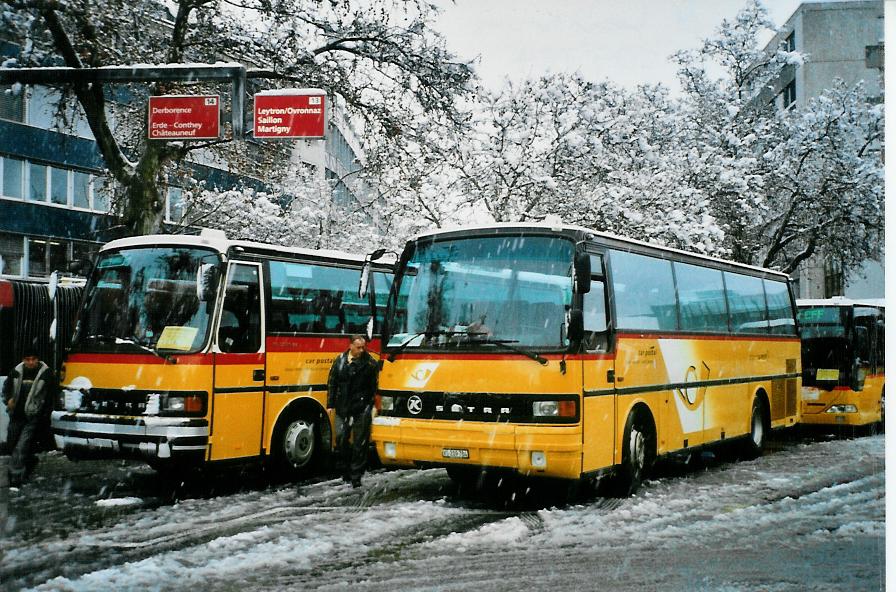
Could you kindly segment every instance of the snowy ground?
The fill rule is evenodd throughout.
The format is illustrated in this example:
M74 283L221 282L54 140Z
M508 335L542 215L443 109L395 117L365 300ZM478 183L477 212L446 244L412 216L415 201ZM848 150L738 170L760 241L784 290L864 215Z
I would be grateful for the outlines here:
M0 585L3 589L74 590L459 590L771 590L879 590L884 586L884 437L876 436L846 440L794 438L777 442L774 451L754 461L738 462L709 458L700 467L667 462L632 499L612 499L586 494L569 503L558 488L528 487L477 494L456 489L442 470L377 472L366 477L364 487L356 491L332 478L296 485L269 486L258 473L211 475L194 482L165 484L150 469L131 463L70 462L57 453L43 454L34 480L19 489L0 488Z

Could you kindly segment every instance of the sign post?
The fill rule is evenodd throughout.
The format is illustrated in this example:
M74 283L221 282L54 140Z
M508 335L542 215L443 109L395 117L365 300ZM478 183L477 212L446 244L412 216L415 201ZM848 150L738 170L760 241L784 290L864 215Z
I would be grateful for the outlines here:
M149 96L148 134L149 140L201 140L218 139L220 135L220 98L215 95L193 95L187 96L165 95L165 96Z
M281 89L258 92L254 98L254 125L253 134L255 138L310 138L324 139L326 134L326 92L320 89Z

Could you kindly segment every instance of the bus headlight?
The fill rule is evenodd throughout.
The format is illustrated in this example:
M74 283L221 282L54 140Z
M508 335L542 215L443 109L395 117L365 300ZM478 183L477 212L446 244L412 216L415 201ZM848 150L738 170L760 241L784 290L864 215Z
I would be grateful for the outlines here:
M576 405L574 400L552 400L548 401L533 401L532 412L534 417L575 417L576 413Z
M384 455L388 458L396 458L397 454L397 450L396 443L392 442L384 442Z
M540 468L544 468L547 466L547 462L545 453L541 451L533 451L530 456L530 460L533 467Z
M390 396L380 396L380 411L394 411L394 397Z
M160 412L175 413L201 414L204 410L204 398L197 394L175 394L161 397L161 401ZM147 404L147 409L151 406Z
M857 413L857 406L850 404L836 404L838 405L833 405L826 410L825 413Z

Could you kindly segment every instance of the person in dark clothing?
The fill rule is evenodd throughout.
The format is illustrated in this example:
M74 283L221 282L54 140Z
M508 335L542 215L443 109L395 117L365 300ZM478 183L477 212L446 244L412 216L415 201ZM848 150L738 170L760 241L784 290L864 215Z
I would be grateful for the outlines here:
M343 480L351 483L353 487L359 487L367 465L373 402L377 388L379 365L367 351L367 338L363 335L352 335L349 349L338 356L331 367L328 380L328 407L335 410L336 418L336 451L343 464Z
M52 395L55 390L55 376L52 370L40 360L36 351L28 349L24 352L23 361L11 371L3 386L3 397L10 419L7 435L7 449L12 453L9 469L9 483L13 486L19 486L36 463L34 455L34 442L42 420L52 404Z

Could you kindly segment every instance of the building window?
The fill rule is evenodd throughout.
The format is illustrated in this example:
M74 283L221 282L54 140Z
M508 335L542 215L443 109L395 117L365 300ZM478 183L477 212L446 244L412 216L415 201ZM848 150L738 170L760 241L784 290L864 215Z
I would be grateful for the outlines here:
M93 209L98 211L107 212L109 211L111 202L110 195L111 189L106 177L95 177L93 180Z
M3 197L22 200L26 195L28 200L33 201L108 213L110 200L106 187L106 179L93 176L85 172L40 164L8 157L0 157L0 193Z
M23 123L25 120L25 98L21 85L9 86L11 85L0 85L0 119L8 120Z
M36 163L29 163L28 171L29 175L28 188L28 200L46 202L47 188L47 167Z
M784 41L783 43L785 51L792 52L796 51L795 37L795 33L791 32Z
M842 296L844 293L844 276L842 266L840 262L831 258L827 258L824 264L824 298L830 298L834 296Z
M77 241L70 241L58 238L34 237L4 233L0 233L0 275L33 278L47 278L53 271L66 272L70 269L72 261L92 260L99 248L99 244Z
M62 205L68 205L68 195L69 191L68 184L68 171L55 167L49 167L50 171L50 197L52 203Z
M73 171L73 187L72 204L74 207L88 209L90 206L90 175L77 171Z
M10 158L2 158L0 164L2 167L2 175L3 179L2 188L2 195L18 199L22 199L23 195L24 167L24 161Z
M782 91L781 95L782 97L782 108L787 109L796 103L796 83L793 79Z
M22 236L3 233L0 233L0 275L6 275L21 276L23 272L24 244Z

